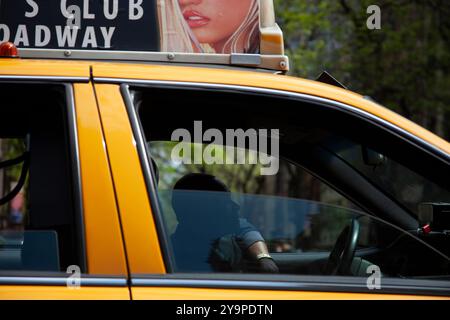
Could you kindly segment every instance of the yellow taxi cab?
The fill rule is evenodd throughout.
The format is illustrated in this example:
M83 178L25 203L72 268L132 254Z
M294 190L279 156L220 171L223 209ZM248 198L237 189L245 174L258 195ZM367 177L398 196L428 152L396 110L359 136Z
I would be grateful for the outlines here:
M275 23L272 0L249 1L242 19L232 33L240 35L226 43L202 43L202 30L213 23L214 13L202 8L202 1L24 1L8 0L0 2L0 119L0 299L262 299L434 299L450 297L450 143L366 97L342 88L329 75L314 81L287 76L288 58L284 55L282 32ZM175 37L184 30L190 41Z

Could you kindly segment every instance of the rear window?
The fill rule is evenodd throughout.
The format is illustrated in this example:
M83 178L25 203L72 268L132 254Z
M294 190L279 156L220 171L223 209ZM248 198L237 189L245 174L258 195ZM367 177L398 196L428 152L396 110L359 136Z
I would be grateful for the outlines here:
M51 85L0 83L0 172L0 271L7 273L11 271L45 271L54 272L65 271L69 265L83 266L83 251L81 247L82 239L80 229L80 212L73 186L76 179L74 169L76 161L73 157L70 138L71 126L68 114L71 106L67 104L69 91L65 85Z

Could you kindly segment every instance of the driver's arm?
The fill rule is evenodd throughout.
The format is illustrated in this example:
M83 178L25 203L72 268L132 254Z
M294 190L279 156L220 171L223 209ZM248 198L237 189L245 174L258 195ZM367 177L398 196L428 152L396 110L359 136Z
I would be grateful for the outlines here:
M241 245L244 249L248 257L258 263L259 270L266 273L278 273L279 271L277 266L271 257L264 239L258 230L245 219L240 219L240 231L239 238Z

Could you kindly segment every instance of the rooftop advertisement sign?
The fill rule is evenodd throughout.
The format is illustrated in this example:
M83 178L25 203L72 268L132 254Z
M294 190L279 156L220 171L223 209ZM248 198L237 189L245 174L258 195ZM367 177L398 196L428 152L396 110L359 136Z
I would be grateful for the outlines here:
M260 20L259 0L0 0L0 42L11 41L19 48L30 49L59 49L158 52L203 53L229 54L234 53L260 53Z

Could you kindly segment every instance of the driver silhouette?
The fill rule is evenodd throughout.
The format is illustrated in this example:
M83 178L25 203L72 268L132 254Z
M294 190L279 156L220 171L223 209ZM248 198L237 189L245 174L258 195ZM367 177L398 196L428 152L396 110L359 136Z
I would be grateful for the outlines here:
M232 200L230 191L224 183L212 175L200 173L190 173L183 177L175 184L172 196L172 205L178 219L178 226L172 237L172 241L178 272L255 272L278 273L278 268L270 256L263 237L248 221L239 217L240 206Z

